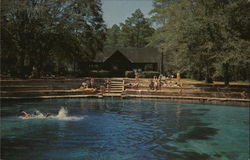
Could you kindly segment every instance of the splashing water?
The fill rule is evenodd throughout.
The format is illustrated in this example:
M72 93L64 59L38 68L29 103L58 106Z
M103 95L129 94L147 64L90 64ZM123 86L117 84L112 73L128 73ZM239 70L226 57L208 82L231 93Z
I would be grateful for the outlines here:
M52 116L50 117L55 119L62 120L80 120L84 118L85 117L70 116L66 115L68 114L68 110L63 107L58 111L58 115L54 116Z
M67 117L68 111L68 110L63 107L59 110L57 117L62 118L63 118Z
M31 114L29 118L21 117L23 119L50 119L65 120L80 120L84 118L84 116L79 116L81 117L75 116L68 116L68 110L63 107L62 106L60 110L59 110L57 115L51 115L47 116L40 112L41 111L36 110L35 113L36 114Z

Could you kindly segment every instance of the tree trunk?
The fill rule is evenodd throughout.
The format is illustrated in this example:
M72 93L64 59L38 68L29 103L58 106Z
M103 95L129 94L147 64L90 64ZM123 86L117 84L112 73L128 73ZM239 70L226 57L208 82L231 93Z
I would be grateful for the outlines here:
M209 65L206 65L206 73L205 82L208 83L213 83L213 81L210 74L212 74L210 72Z
M230 64L227 63L223 64L224 76L224 83L227 87L228 86L230 81L229 69L229 65Z
M203 74L202 76L202 69L203 68L199 67L198 72L198 76L197 77L199 81L203 80L204 76Z
M18 60L17 69L17 75L18 73L17 77L24 78L25 78L25 74L24 71L25 73L24 64L25 58L25 54L21 53L19 56Z

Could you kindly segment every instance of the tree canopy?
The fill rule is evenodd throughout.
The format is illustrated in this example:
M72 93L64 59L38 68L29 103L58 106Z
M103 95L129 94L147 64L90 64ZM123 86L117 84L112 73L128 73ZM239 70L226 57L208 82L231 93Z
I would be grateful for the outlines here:
M102 18L101 4L100 0L29 0L9 1L3 0L1 7L1 38L2 50L1 55L2 67L1 65L2 72L12 72L10 73L23 76L30 73L35 67L38 71L50 72L49 71L59 72L60 69L66 69L65 65L72 66L74 70L78 67L78 63L92 59L96 52L102 50L105 36L106 27Z
M146 18L139 8L123 23L114 25L107 30L102 17L101 0L10 0L12 1L3 0L1 6L1 72L22 76L30 74L34 68L39 72L50 72L57 73L69 71L79 71L84 61L91 61L99 51L103 49L104 45L116 47L130 47L141 48L150 46L158 48L164 51L164 67L165 74L173 74L180 72L186 77L211 82L214 80L224 80L225 84L229 84L230 80L250 80L249 69L250 71L250 11L249 13L250 4L249 0L153 0L152 18ZM157 29L152 28L152 24L156 25Z
M126 19L124 23L121 23L119 27L118 25L113 25L112 28L108 29L107 36L107 43L105 44L118 47L133 47L140 48L144 47L149 43L149 39L152 35L154 33L154 29L151 25L151 22L149 18L145 18L143 13L142 13L140 9L137 9L131 16Z
M154 0L154 9L150 12L153 14L152 19L159 24L159 28L155 33L151 39L151 45L163 48L167 55L166 61L168 70L176 72L179 71L192 78L201 79L205 78L207 82L211 82L214 79L224 80L227 85L230 79L232 80L233 76L232 74L238 74L237 79L247 79L247 70L249 70L250 57L249 29L247 29L249 26L249 13L247 10L250 4L247 0L213 0L209 1L191 0L193 1L185 0L163 0L165 1ZM239 75L237 70L242 70L243 74Z

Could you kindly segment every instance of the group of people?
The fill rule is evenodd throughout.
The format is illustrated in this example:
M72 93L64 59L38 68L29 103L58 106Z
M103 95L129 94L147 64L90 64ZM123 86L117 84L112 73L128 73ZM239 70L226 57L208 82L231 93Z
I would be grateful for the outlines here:
M174 80L174 76L172 74L170 77L166 77L162 75L158 76L159 77L155 76L150 80L149 83L148 87L152 90L159 90L163 87L182 87L182 85L180 82L180 75L181 74L177 73L176 78L176 80ZM100 93L104 94L106 91L109 92L110 92L111 88L111 81L110 79L106 79L104 83L97 86L98 83L95 83L95 80L92 78L81 83L80 89L87 93L93 93L97 91L97 87L98 88L100 89ZM136 81L132 83L132 82L125 84L124 88L138 89L140 85L144 86L139 79L140 75L139 72L135 72L135 77ZM147 83L144 84L147 86Z
M112 80L108 79L106 80L105 80L104 84L100 85L100 90L101 94L103 94L107 91L108 92L110 92L111 86L111 81Z
M149 85L149 88L153 90L160 90L162 85L162 81L160 75L157 79L157 76L154 76L152 80L151 78Z
M162 75L158 76L160 77L154 76L153 79L150 80L149 84L149 88L153 90L160 90L162 86L171 87L182 87L182 85L180 81L181 77L180 79L180 73L177 73L177 78L176 76L177 81L172 79L175 77L172 74L170 77L166 77Z
M81 88L85 89L86 88L95 88L94 85L95 87L94 80L92 77L90 80L87 80L83 82L82 83L80 87Z
M85 92L89 93L93 93L97 90L95 86L95 83L93 78L89 79L91 80L87 80L83 82L82 83L79 89Z
M89 80L87 80L83 82L82 83L80 87L80 90L82 90L87 93L93 93L97 91L97 88L100 88L100 91L103 95L106 91L110 92L111 86L111 81L110 79L106 79L104 83L98 86L94 79L92 78Z
M128 88L133 89L131 88L135 89L138 89L140 83L139 82L140 81L136 81L138 82L132 83L125 84L125 88Z

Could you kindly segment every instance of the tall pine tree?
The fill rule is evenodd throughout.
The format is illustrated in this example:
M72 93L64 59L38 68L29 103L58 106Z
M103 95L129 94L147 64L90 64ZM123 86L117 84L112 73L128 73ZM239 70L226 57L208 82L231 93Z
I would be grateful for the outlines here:
M124 47L132 47L141 48L146 46L149 42L149 37L151 37L154 32L154 28L152 26L151 28L151 23L149 19L144 17L144 14L140 11L142 10L138 9L133 13L132 12L132 16L127 18L124 23L121 24L121 42Z

